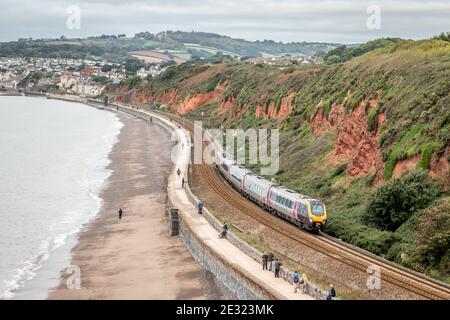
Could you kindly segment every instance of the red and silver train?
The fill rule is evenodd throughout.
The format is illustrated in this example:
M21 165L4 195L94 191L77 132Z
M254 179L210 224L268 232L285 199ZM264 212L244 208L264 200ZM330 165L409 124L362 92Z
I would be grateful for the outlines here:
M324 226L327 220L327 213L325 205L320 201L285 188L267 180L246 169L239 165L224 154L217 155L216 162L216 166L224 178L237 190L243 195L268 211L302 228L317 232Z

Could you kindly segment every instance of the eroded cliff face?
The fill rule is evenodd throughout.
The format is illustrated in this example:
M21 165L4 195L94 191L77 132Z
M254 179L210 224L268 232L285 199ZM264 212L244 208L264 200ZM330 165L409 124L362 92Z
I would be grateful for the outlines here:
M375 174L375 183L380 184L383 180L384 164L382 158L382 152L379 144L380 128L387 121L385 113L380 113L376 116L377 130L373 132L368 128L368 116L371 110L376 107L381 99L380 91L374 97L363 99L354 110L346 110L344 106L347 100L351 98L352 94L349 90L342 104L333 103L327 116L321 107L309 124L311 132L316 135L322 135L334 130L336 135L332 150L326 159L334 166L343 163L347 163L346 173L351 178L355 178ZM214 112L213 116L232 112L231 120L246 116L248 109L244 107L236 105L234 97L223 98L228 85L219 83L213 91L191 94L181 99L179 93L175 90L159 95L153 96L131 90L121 92L122 96L117 96L116 101L123 101L127 95L129 102L137 104L147 104L155 102L167 104L172 112L184 115L212 102L217 102L218 106ZM259 119L267 119L283 120L293 111L292 99L295 93L291 93L281 99L278 111L273 101L267 106L257 105L254 116ZM447 190L450 185L450 165L447 159L450 152L449 147L439 159L433 157L430 164L429 177L433 179L440 179ZM410 158L398 161L393 171L392 177L398 177L415 169L420 160L420 155L417 154Z
M219 101L223 94L226 88L222 84L218 84L212 92L201 93L193 94L187 97L181 101L178 105L177 110L179 114L184 115L192 111L194 111L203 106L210 103Z
M336 130L336 137L333 143L333 148L327 159L334 164L347 163L346 173L351 177L359 177L371 174L377 174L377 181L381 181L382 173L384 167L381 150L379 146L379 129L386 120L384 114L379 114L376 119L378 126L377 132L370 132L368 125L368 114L372 108L376 107L380 99L379 93L374 99L365 99L353 110L346 112L342 104L333 104L327 118L321 109L313 119L310 126L312 132L316 135L326 133L332 130ZM370 107L367 108L368 102Z
M294 94L291 94L282 98L280 105L279 110L277 110L275 105L272 101L267 108L265 106L259 105L256 107L255 116L256 118L271 119L285 119L289 115L293 108L292 103L292 98Z
M123 102L127 101L131 104L143 105L153 103L161 103L169 105L175 104L178 99L178 93L174 90L175 91L170 91L160 95L149 95L142 92L137 92L135 89L129 90L120 89L122 90L117 90L109 93L117 94L116 95L113 100L113 102Z
M431 179L435 179L441 181L445 190L449 190L450 186L450 164L448 160L448 155L450 155L450 147L448 147L443 155L438 158L433 156L430 162L430 166L428 176ZM402 175L415 169L419 163L421 159L420 155L417 154L412 157L402 160L398 161L393 171L393 177L399 177Z

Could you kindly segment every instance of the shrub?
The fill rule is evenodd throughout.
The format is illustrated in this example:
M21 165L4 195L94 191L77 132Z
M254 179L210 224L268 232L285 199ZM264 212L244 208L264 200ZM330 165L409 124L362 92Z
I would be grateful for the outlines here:
M343 163L336 167L336 168L333 173L332 172L331 178L338 176L345 172L345 171L347 168L347 163Z
M373 132L377 130L378 123L377 122L377 116L380 109L380 104L379 104L371 110L368 116L368 127L371 132Z
M425 170L429 169L430 164L433 152L434 145L432 143L428 143L424 145L423 145L421 149L421 159L419 163L418 162L418 167L423 169Z
M438 202L435 206L425 209L421 216L416 235L415 245L418 249L416 255L414 256L415 260L427 268L437 269L445 275L450 276L450 230L450 198L446 197Z
M369 201L366 211L363 217L364 222L383 230L394 231L399 227L416 211L425 207L440 195L441 191L439 187L433 183L429 182L425 173L413 173L398 179L396 179L379 188Z

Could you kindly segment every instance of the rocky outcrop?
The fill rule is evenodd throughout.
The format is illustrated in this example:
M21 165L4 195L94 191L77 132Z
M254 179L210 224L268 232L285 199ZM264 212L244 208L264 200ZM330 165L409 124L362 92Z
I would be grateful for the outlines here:
M435 179L441 181L445 190L448 190L450 186L450 164L447 159L447 155L450 154L450 147L448 147L445 153L437 159L434 155L432 159L431 159L428 176L431 179ZM395 166L393 172L393 177L398 177L415 169L420 161L421 159L420 154L417 154L412 157L398 161Z
M275 105L272 101L267 108L259 104L256 109L255 116L256 118L271 119L283 119L287 117L292 110L292 105L291 101L292 101L293 94L291 94L282 98L280 105L279 110L277 110Z
M345 110L343 106L339 104L333 104L327 118L324 114L323 109L320 109L314 118L310 125L310 130L315 134L325 133L332 129L336 129L342 122L345 116Z
M442 181L444 186L444 190L449 190L450 186L450 164L448 160L448 156L450 155L450 147L448 147L443 155L439 158L433 157L430 163L430 166L429 177L433 179L437 179Z
M206 104L217 101L221 98L226 88L223 84L218 84L212 92L208 92L200 93L193 94L187 97L180 102L177 108L178 113L182 115L186 114L197 109Z
M420 160L420 155L416 154L416 155L410 158L405 159L397 162L393 170L392 177L395 178L399 177L408 172L409 172L415 168L416 168L417 164Z
M379 93L375 98L362 100L356 108L347 113L342 105L334 103L327 117L324 114L323 109L319 110L310 125L311 131L315 134L322 134L332 130L336 130L337 135L331 152L328 158L329 161L336 164L346 162L347 166L346 173L352 177L358 177L376 173L378 182L380 180L382 171L384 167L381 150L379 146L379 129L382 123L386 121L385 114L380 114L377 116L378 128L377 132L371 132L368 127L368 112L378 104L380 98ZM368 111L366 107L369 102L369 106ZM350 92L346 98L348 99Z

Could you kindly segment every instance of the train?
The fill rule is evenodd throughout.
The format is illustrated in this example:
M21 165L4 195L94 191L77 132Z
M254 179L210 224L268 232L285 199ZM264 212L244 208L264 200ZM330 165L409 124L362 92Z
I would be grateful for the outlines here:
M243 195L267 211L284 219L298 226L299 228L308 230L314 233L318 233L325 225L327 221L327 210L325 205L319 200L300 194L261 177L249 170L236 163L231 157L224 153L218 153L216 156L216 167L220 173L230 185Z

